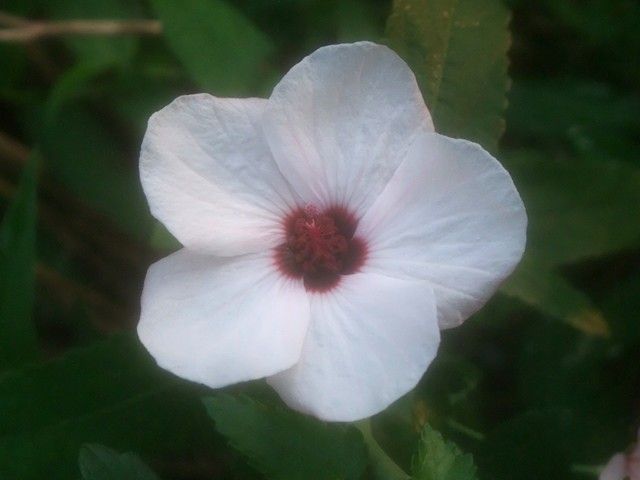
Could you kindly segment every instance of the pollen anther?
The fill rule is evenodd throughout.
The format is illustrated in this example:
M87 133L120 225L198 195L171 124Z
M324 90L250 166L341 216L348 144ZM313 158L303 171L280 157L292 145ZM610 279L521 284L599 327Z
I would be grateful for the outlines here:
M279 269L289 277L302 278L307 289L313 291L326 291L339 283L341 275L355 273L364 261L365 252L364 243L359 239L353 237L357 224L356 219L342 208L331 208L321 212L314 205L308 205L295 211L285 219L284 225L286 242L276 250L276 257Z

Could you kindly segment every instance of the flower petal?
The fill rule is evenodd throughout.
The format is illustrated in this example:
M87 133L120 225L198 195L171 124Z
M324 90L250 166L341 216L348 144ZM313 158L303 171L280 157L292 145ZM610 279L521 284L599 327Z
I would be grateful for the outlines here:
M311 321L300 360L294 367L267 379L289 406L328 421L353 421L378 413L415 386L437 353L439 339L434 300L427 285L421 281L397 279L369 273L359 273L343 277L339 286L332 292L311 296Z
M263 250L281 243L281 219L295 204L290 189L273 160L259 124L266 101L262 99L223 99L204 94L180 97L151 117L142 147L140 166L141 179L153 215L161 221L183 245L201 251L227 256Z
M392 175L418 131L433 131L433 124L413 74L404 61L387 47L367 42L322 47L293 67L274 89L265 112L264 129L275 159L283 174L307 202L315 203L319 206L336 205L348 205L357 214L363 212L370 205Z
M242 381L264 377L288 368L298 360L306 332L310 314L308 297L302 286L283 277L274 270L272 259L265 255L249 255L231 258L219 258L201 255L183 249L152 265L147 275L142 298L142 309L138 332L141 341L162 367L180 376L215 388Z
M627 476L626 465L626 460L624 455L619 453L613 456L601 472L599 476L599 480L623 480ZM633 479L636 477L630 477Z
M509 175L499 163L478 145L467 141L451 139L437 134L424 134L416 141L405 159L376 202L360 222L356 234L368 239L369 251L366 265L374 271L402 278L417 278L427 280L433 289L436 299L440 328L456 327L483 305L519 262L525 246L527 218L522 201Z

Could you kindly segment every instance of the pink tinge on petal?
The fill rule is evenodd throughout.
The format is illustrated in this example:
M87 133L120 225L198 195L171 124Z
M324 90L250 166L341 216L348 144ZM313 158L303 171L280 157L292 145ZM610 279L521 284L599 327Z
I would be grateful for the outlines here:
M601 472L599 476L599 480L624 480L626 473L626 457L622 454L617 454L612 457L604 468Z
M328 421L355 421L377 413L414 388L436 355L440 339L433 293L426 282L393 278L368 272L366 265L362 272L342 276L340 287L321 295L310 295L311 318L299 360L293 367L269 378L268 382L290 407Z
M640 428L638 431L638 440L624 453L618 453L612 457L600 473L599 480L640 480Z
M183 249L151 265L146 278L141 303L141 317L137 329L140 340L160 366L183 378L217 388L231 384L264 377L291 367L298 361L310 318L309 297L302 287L272 271L270 252L227 258L216 257Z
M627 457L627 473L631 480L640 480L640 429L638 435L638 440L635 444L632 451Z
M367 244L361 237L354 236L358 221L346 208L334 206L322 210L312 204L296 209L282 220L285 241L274 250L277 269L287 278L301 279L307 291L319 293L329 291L338 285L342 276L358 272L364 263L367 255Z
M366 267L383 275L421 279L429 283L434 290L440 328L452 328L460 325L484 304L513 270L521 258L525 247L527 221L523 203L507 171L487 152L478 145L462 140L452 139L438 134L426 133L417 137L406 157L373 205L361 218L356 234L367 238L370 249Z
M241 254L258 252L275 246L280 242L278 221L283 214L297 204L298 200L276 165L262 132L261 120L267 100L258 99L227 99L201 94L180 97L151 117L142 146L140 162L141 182L149 203L151 212L183 245L193 250L227 257Z
M362 215L380 193L393 174L418 132L433 131L433 124L414 75L406 63L388 47L367 42L359 42L351 44L333 45L320 48L294 66L275 87L266 108L261 122L274 159L283 175L301 198L324 208L332 204L348 204L355 213Z

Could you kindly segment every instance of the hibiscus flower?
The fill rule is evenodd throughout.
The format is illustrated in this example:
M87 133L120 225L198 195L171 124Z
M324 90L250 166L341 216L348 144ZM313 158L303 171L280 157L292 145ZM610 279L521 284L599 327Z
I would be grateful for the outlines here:
M153 214L185 247L151 266L144 285L138 335L160 366L179 376L214 388L264 377L290 407L326 420L353 421L377 413L414 387L436 355L442 329L458 326L487 301L520 260L525 244L526 216L522 202L507 171L478 144L437 135L412 71L392 50L377 44L362 42L322 47L293 67L275 87L269 99L229 99L205 94L182 96L151 117L142 147L140 164L141 180Z

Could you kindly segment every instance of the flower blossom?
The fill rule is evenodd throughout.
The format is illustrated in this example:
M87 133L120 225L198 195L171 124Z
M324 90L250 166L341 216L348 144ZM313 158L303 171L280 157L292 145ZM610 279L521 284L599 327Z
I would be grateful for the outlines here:
M179 376L215 388L264 377L290 407L329 421L352 421L375 414L412 389L437 354L441 330L459 325L486 302L519 261L525 245L526 216L522 202L507 171L478 144L437 135L412 71L399 56L386 47L367 42L322 47L293 67L275 87L270 98L219 98L204 94L181 96L151 117L142 147L140 164L141 180L153 215L184 245L182 249L150 266L145 283L138 332L141 340L160 366Z
M640 480L640 430L639 428L637 441L630 449L627 453L619 453L613 456L601 472L599 476L599 480Z

